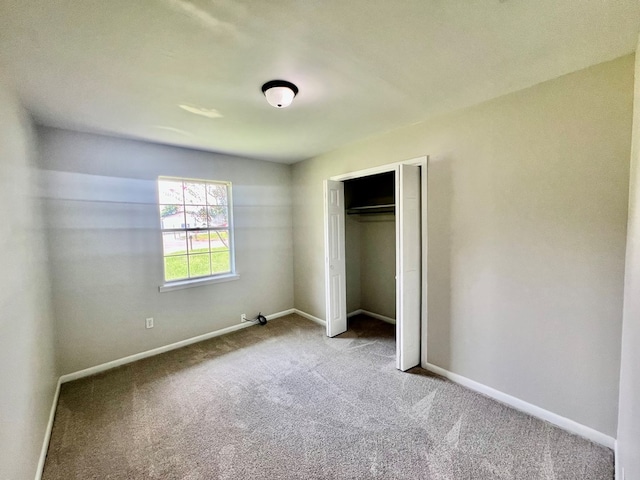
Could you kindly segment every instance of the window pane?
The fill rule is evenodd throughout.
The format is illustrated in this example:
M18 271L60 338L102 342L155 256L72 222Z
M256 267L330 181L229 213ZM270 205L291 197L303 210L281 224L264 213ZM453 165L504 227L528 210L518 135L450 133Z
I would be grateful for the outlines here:
M159 193L159 204L181 204L184 202L183 193L183 186L182 181L176 180L165 180L159 179L158 183Z
M213 207L208 207L208 216L207 214L208 222L208 226L212 228L227 227L228 225L228 210L226 206L215 206Z
M165 280L168 281L183 279L188 278L187 255L181 256L165 257Z
M210 231L210 235L211 247L212 251L219 250L229 250L229 237L228 230L214 230Z
M228 205L227 184L220 184L210 183L206 185L207 193L207 201L209 205Z
M184 232L164 232L163 235L163 248L164 256L173 255L183 255L187 253L187 247L186 236Z
M202 231L200 232L188 232L188 243L189 253L209 253L209 231Z
M230 251L224 251L212 252L211 256L213 273L216 274L230 272Z
M189 182L185 182L185 204L198 205L206 205L206 201L205 184L203 183Z
M211 273L210 258L209 254L198 254L196 255L189 255L189 259L190 277L194 277L210 275Z
M163 255L165 270L165 281L172 281L206 277L231 272L231 233L229 229L232 213L229 208L230 192L230 184L217 181L159 178L158 182L159 202L158 206L162 229Z
M169 229L184 228L185 224L184 214L182 205L160 205L160 215L161 219L162 229Z
M186 216L186 220L188 228L207 228L207 206L187 206L185 209Z

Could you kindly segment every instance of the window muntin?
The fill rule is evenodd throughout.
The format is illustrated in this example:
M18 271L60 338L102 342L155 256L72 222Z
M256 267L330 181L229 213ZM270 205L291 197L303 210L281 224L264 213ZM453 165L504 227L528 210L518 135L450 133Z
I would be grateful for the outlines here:
M164 281L168 283L192 279L213 278L233 273L234 267L231 198L231 182L223 182L161 177L158 179L159 209L162 234L164 269Z

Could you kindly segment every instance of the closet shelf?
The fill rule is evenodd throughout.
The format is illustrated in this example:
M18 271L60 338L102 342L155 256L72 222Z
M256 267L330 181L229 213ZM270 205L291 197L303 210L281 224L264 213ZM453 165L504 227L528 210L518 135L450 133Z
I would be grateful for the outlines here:
M391 203L392 204L372 205L355 207L347 208L345 212L349 215L375 214L390 213L395 213L395 204Z

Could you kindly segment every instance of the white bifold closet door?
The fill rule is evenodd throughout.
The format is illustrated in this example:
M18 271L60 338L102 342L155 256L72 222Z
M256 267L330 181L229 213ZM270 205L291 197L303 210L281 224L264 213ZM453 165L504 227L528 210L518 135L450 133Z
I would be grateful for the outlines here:
M396 171L396 324L396 365L399 370L405 371L420 364L421 319L421 193L420 167L401 164ZM325 276L327 335L331 337L344 333L347 329L346 294L345 223L344 188L343 182L326 180L324 185L325 201Z
M325 259L327 275L325 275L327 336L332 337L344 333L347 329L346 293L345 222L344 189L344 182L327 180L324 185L325 201Z
M420 167L402 164L397 169L396 180L396 330L396 364L398 369L405 371L420 364L421 304L421 197Z

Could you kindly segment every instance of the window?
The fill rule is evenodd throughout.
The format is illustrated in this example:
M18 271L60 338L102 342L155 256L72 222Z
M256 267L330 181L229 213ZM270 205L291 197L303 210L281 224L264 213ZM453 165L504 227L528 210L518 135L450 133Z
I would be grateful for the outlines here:
M164 277L165 284L169 285L173 282L183 282L192 279L210 279L227 276L234 273L234 260L231 197L231 184L226 182L161 177L158 179L159 205L163 245Z

